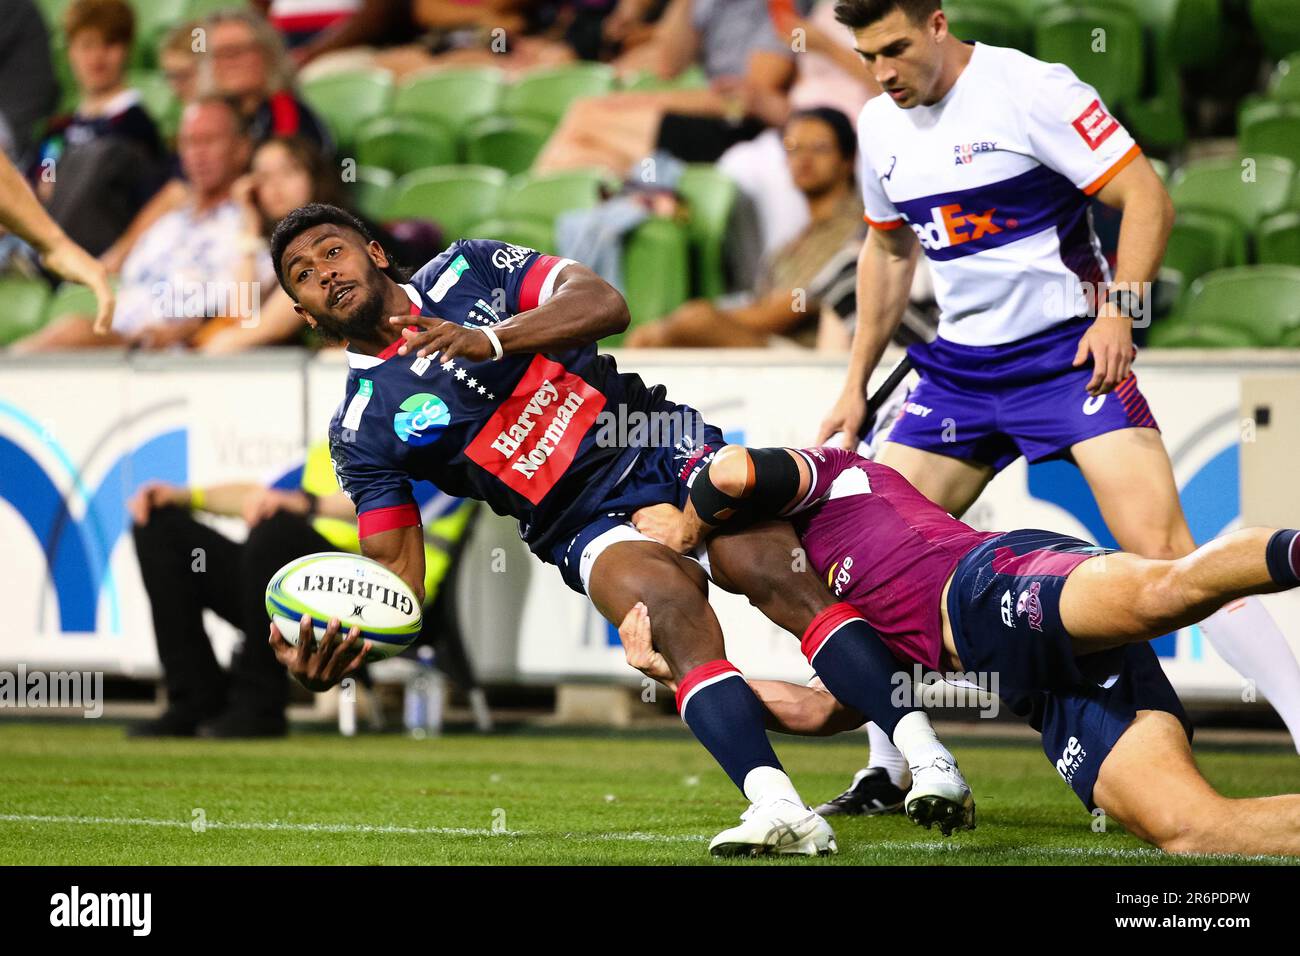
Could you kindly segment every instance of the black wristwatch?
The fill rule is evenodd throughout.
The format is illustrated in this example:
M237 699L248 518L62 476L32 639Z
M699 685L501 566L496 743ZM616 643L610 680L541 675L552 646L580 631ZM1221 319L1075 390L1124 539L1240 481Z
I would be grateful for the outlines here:
M308 505L306 513L308 517L316 517L319 512L319 499L317 495L308 491L303 490L302 492L307 499Z
M1113 289L1106 295L1106 303L1116 305L1121 314L1131 319L1142 314L1142 299L1139 294L1128 289Z

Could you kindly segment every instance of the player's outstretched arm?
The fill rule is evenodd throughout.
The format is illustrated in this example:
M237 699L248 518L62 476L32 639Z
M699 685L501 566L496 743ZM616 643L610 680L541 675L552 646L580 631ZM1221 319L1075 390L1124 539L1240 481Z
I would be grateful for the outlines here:
M593 343L607 336L625 331L630 321L627 305L621 293L585 266L570 262L558 273L552 294L542 305L517 314L491 328L504 354L532 354L560 351ZM443 360L462 356L477 362L493 358L493 346L481 330L426 316L395 316L390 319L395 325L418 325L419 331L403 330L405 341L399 348L399 355L415 352L422 357L438 352Z
M794 735L826 736L853 729L863 724L865 719L861 714L843 705L817 682L808 686L773 680L747 680L765 708L767 729ZM649 615L644 605L639 602L631 609L618 629L629 665L675 692L676 684L666 661L653 645Z
M669 504L660 504L640 509L633 515L632 523L642 533L683 554L690 552L725 522L732 524L757 522L784 516L807 495L813 478L804 460L792 450L782 448L750 449L740 445L727 445L697 475L684 511Z
M884 229L872 227L869 231L858 260L857 281L857 317L846 381L840 397L819 428L815 444L822 445L835 433L842 434L842 447L851 450L857 446L858 436L866 419L866 387L871 373L878 363L906 309L919 251L919 244L914 233L904 223L894 228Z
M423 532L420 525L416 524L369 534L361 538L361 547L363 555L379 562L403 579L413 592L419 605L423 606L425 595L424 590L425 564Z

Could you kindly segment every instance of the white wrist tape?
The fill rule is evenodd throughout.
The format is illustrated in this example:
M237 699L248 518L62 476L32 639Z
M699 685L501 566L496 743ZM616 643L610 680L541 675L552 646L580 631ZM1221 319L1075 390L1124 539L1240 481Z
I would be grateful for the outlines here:
M483 326L478 329L485 334L491 343L494 353L493 361L499 360L503 357L504 353L502 346L496 333L489 327Z

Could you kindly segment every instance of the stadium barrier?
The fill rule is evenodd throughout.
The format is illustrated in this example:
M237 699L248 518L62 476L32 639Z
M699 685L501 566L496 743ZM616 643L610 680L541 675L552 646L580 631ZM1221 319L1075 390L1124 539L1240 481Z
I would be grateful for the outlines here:
M305 446L321 436L344 391L341 355L276 350L228 358L97 354L17 360L0 356L0 573L10 623L0 641L0 667L61 668L150 676L158 673L151 621L134 554L124 502L147 479L206 485L226 481L277 481L301 465ZM1195 538L1200 542L1240 524L1243 509L1252 522L1300 523L1290 478L1300 472L1300 433L1293 422L1300 374L1300 352L1144 352L1137 372L1162 428ZM458 595L471 653L485 681L547 684L563 680L641 680L624 662L615 632L551 570L526 553L511 520L487 514L468 547ZM621 362L700 410L733 440L759 446L808 444L843 380L843 360L774 352L623 352ZM1104 541L1097 510L1076 471L1060 461L1028 467L1021 460L996 479L966 518L979 528L1043 527ZM736 664L753 676L799 679L811 676L794 639L773 627L743 600L714 589L713 597ZM1179 692L1193 698L1235 700L1250 694L1195 627L1158 640L1156 647ZM1300 650L1300 595L1264 599L1295 647ZM210 614L218 655L227 658L238 634ZM222 531L242 538L240 521L215 518Z

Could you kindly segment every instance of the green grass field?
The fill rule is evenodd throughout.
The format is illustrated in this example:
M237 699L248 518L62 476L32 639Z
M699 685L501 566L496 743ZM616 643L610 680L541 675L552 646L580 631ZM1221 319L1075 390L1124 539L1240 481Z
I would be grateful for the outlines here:
M766 861L713 861L706 852L708 838L734 821L744 803L701 748L683 730L580 734L532 730L485 737L461 734L423 742L389 734L345 739L331 733L300 731L286 740L259 742L151 741L125 739L123 726L106 722L0 721L0 864L670 864L773 865ZM1103 864L1225 862L1165 858L1113 825L1101 834L1034 744L956 736L948 739L977 795L978 830L946 839L898 817L838 821L839 855L823 861L779 860L776 865L893 864ZM1300 761L1288 749L1198 747L1198 757L1212 784L1236 796L1300 791ZM864 735L831 740L777 740L778 750L805 798L815 802L838 792L863 755Z

